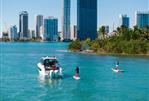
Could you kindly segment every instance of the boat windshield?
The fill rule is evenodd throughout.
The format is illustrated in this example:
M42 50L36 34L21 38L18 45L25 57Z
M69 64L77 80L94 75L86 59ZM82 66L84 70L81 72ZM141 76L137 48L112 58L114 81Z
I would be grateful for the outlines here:
M52 59L45 59L43 64L45 65L43 66L50 67L48 66L52 67L52 66L57 64L59 62L55 59L50 60Z

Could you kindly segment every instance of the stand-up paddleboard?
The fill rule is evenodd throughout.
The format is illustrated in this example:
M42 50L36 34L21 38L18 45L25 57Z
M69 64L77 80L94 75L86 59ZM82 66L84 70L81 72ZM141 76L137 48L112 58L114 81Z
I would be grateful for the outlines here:
M117 73L120 72L124 72L124 70L123 70L112 68L112 71Z
M81 78L79 76L75 76L74 74L73 78L76 80L79 80Z

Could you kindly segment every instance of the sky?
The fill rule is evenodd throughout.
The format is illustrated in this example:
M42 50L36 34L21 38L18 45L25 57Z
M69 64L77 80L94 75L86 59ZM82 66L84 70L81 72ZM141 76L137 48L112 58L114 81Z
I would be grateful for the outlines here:
M10 26L15 25L17 25L18 28L19 20L19 12L23 11L24 10L28 11L29 15L29 29L32 29L33 31L35 24L35 15L41 14L45 17L50 16L54 16L58 18L59 22L59 31L61 31L62 17L63 0L0 0L0 21L1 31L6 31ZM119 14L127 14L130 18L130 25L131 27L134 26L135 18L135 11L149 11L149 0L97 0L98 2L98 26L97 25L98 28L103 25L109 25L112 30L113 28L113 24L115 28L119 25ZM71 0L71 25L76 25L77 23L77 0Z

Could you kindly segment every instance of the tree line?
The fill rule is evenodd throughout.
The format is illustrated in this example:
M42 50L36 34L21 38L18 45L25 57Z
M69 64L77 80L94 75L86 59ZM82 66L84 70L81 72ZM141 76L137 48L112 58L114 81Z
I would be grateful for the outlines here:
M73 51L81 51L85 48L83 47L86 46L91 50L92 50L97 53L114 53L131 54L149 54L149 26L147 26L143 28L139 28L136 26L135 26L132 28L128 28L124 26L119 27L115 30L109 35L108 36L105 30L105 26L103 26L99 28L98 33L98 38L92 41L90 39L84 40L86 41L81 41L77 40L71 43L70 44L68 48Z

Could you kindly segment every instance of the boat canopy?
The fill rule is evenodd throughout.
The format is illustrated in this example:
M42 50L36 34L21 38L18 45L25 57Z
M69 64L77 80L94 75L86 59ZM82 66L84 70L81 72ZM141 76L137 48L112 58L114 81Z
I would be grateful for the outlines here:
M51 57L45 56L47 57L42 57L42 60L57 60L57 58L55 57Z
M46 56L48 57L42 57L41 59L41 63L45 66L47 67L50 66L57 64L58 62L56 57L50 57Z

